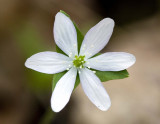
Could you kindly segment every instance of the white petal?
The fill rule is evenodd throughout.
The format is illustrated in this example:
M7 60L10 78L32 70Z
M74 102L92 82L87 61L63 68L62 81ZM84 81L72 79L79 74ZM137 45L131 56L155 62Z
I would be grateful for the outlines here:
M105 46L108 42L110 38L113 31L114 23L114 21L113 20L109 18L105 18L89 30L85 36L80 50L80 55L85 55L87 59L88 58L94 55L104 48Z
M77 35L76 30L73 23L72 22L68 17L60 12L58 12L55 17L54 28L54 38L56 43L58 47L62 50L68 55L73 57L74 56L78 54L77 51Z
M69 101L71 94L73 90L76 78L77 73L77 69L73 67L58 81L58 83L56 85L54 90L52 94L51 101L51 105L52 109L54 112L58 112L62 110Z
M118 71L123 70L128 68L134 64L136 60L134 56L134 55L128 53L122 52L109 52L105 53L101 55L91 58L87 60L86 66L88 66L94 69L102 71Z
M29 58L27 60L25 63L25 66L32 69L37 71L40 72L50 74L52 74L64 71L65 70L71 66L72 66L72 62L71 58L68 57L64 55L59 53L46 51L47 52L41 52L33 55Z
M98 77L91 71L89 69L85 68L86 69L81 69L81 73L78 75L80 75L80 79L83 89L85 93L94 105L95 104L100 110L104 111L108 110L109 106L110 108L111 103L110 99L106 91Z

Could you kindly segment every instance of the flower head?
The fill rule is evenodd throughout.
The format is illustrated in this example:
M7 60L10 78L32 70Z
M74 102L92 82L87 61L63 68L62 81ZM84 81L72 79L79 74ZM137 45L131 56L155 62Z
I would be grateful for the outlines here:
M28 58L25 64L25 66L32 69L43 73L52 74L58 73L67 70L69 71L58 81L52 94L51 101L51 106L54 112L58 112L63 109L68 102L70 98L72 92L74 88L76 77L78 72L83 90L93 104L97 106L100 110L105 111L110 107L111 103L108 94L102 84L100 80L94 73L90 68L102 71L120 71L126 69L135 63L135 57L131 54L123 52L107 52L95 57L92 57L105 47L109 40L113 31L114 22L111 18L106 18L101 21L89 30L85 36L80 49L79 54L78 52L77 33L74 25L69 17L58 11L55 18L54 29L54 38L57 45L66 55L61 54L56 52L52 52L48 51L35 54Z

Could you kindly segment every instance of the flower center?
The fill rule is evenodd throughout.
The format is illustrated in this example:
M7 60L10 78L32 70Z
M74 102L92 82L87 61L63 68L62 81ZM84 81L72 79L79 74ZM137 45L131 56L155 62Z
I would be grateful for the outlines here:
M87 61L84 61L85 56L79 56L75 55L75 57L73 61L73 65L76 67L83 68L84 67L83 64Z

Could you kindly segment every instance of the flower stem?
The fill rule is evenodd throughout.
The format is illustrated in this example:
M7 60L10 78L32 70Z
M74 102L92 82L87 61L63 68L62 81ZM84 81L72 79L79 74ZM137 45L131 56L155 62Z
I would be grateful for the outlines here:
M41 119L39 124L51 124L51 122L55 116L55 114L51 109L50 107L48 110L47 109L44 115Z

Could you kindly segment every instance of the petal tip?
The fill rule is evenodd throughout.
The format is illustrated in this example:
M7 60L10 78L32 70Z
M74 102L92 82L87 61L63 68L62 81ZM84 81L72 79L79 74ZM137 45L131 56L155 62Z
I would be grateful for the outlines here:
M61 111L61 109L60 109L53 104L51 102L51 109L55 112L57 113Z
M28 58L25 62L25 64L24 62L25 67L30 68L30 63L29 65L30 61L29 63L30 58Z
M111 106L111 102L109 102L104 106L96 106L102 111L107 111Z
M136 59L136 57L132 54L128 53L130 57L130 61L131 63L129 67L128 68L132 66L134 63L135 65Z
M54 98L52 94L51 101L51 109L55 112L59 112L64 108L60 103L59 105L57 101L56 103L55 96Z
M58 12L55 17L56 18L63 17L67 17L68 18L66 15L61 12Z
M109 18L105 18L103 19L104 23L108 24L112 24L113 28L114 27L115 23L113 19Z
M136 57L133 55L132 54L133 58L133 65L136 61Z

